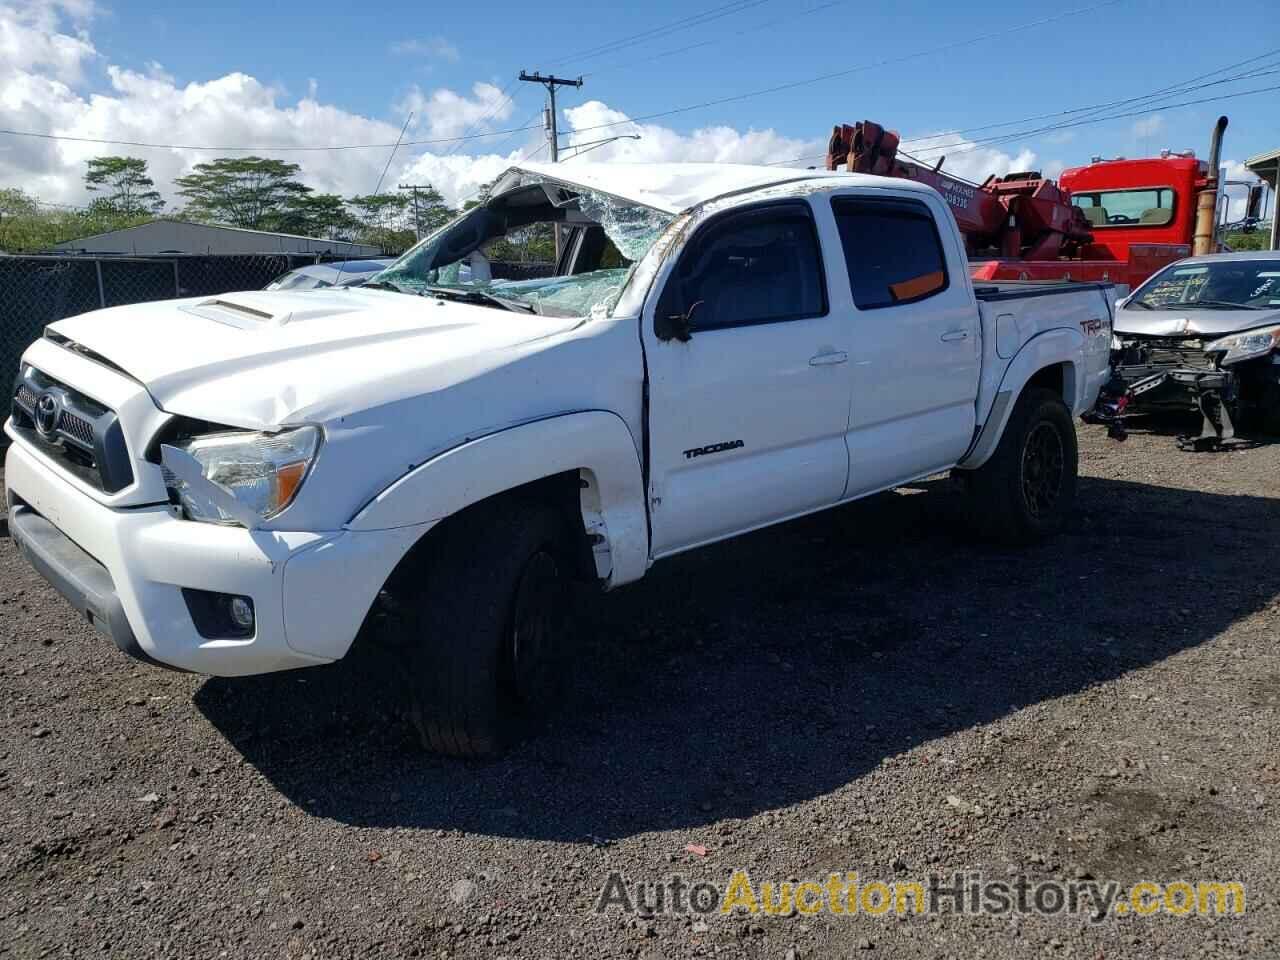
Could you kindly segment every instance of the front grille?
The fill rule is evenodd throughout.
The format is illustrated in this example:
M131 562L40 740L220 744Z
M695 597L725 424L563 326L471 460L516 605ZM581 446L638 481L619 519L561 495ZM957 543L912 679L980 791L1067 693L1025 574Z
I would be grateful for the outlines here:
M1143 365L1164 368L1213 369L1213 363L1203 350L1205 341L1200 338L1141 338L1126 342L1122 364L1129 366Z
M87 445L93 445L94 438L93 425L82 418L64 410L60 416L58 426L59 431Z
M105 492L115 493L133 483L133 474L126 443L116 414L97 401L29 366L24 366L14 390L12 406L13 429L21 438L53 460L69 473Z

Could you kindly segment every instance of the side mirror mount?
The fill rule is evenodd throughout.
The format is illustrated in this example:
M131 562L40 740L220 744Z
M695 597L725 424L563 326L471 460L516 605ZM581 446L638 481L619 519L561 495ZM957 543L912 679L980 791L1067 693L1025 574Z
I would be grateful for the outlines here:
M696 328L693 323L693 316L697 308L701 305L703 301L697 301L685 312L672 315L658 315L655 319L655 333L659 339L666 341L674 339L684 343L690 341L692 333Z

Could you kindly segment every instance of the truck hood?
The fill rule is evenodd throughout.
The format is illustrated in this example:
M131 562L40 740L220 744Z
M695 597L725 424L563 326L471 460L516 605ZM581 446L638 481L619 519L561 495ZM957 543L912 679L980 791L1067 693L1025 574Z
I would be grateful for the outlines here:
M1280 311L1213 309L1167 310L1150 310L1130 307L1117 310L1113 327L1116 334L1161 337L1218 337L1245 330L1280 323Z
M111 363L142 384L164 411L235 426L262 429L300 421L323 421L413 395L429 392L502 365L519 346L575 327L581 319L532 315L488 307L377 290L345 289L251 292L115 307L59 321L49 329Z

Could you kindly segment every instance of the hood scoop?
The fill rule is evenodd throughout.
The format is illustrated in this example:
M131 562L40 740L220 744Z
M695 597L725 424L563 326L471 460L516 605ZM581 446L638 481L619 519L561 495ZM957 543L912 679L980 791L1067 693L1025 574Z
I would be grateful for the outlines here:
M260 329L265 326L280 327L298 321L336 315L352 311L350 304L338 304L327 300L303 305L301 309L278 309L273 311L270 307L297 306L296 301L281 304L279 296L258 298L250 295L219 296L179 308L190 314L228 326L244 330Z

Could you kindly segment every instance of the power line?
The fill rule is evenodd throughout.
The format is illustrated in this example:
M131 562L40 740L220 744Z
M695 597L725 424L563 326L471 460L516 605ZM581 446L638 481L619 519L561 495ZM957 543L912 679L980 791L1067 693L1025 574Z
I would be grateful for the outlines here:
M662 37L677 31L694 27L762 5L771 0L735 0L733 2L656 27L571 54L553 61L559 63L589 59L627 47Z
M1020 138L1051 131L1101 123L1111 120L1141 116L1150 112L1150 107L1139 110L1047 126L1010 135L1010 138ZM1280 85L1274 85L1177 103L1162 105L1159 109L1164 110L1215 102L1280 90ZM952 153L967 152L1006 138L994 137L969 142L956 146Z
M969 45L1027 30L1070 17L1076 17L1126 1L1124 0L1103 0L1091 6L1063 12L1031 22L945 44L940 46L812 77L788 82L740 94L732 95L634 117L575 129L577 133L661 118L740 101L823 82L882 67L938 54Z
M601 147L625 139L640 140L641 136L637 134L624 134L604 138L594 141L570 144L567 149L571 149L577 151L565 159L565 163Z
M464 137L476 132L484 124L490 121L509 103L513 103L514 99L511 94L512 90L519 81L513 78L499 93L497 102L493 109L470 125L463 132ZM464 141L459 141L443 155L450 156L456 152Z
M495 152L497 152L514 138L517 133L525 130L540 129L540 125L534 123L534 121L542 116L545 107L541 105L514 131L496 144L490 145L489 149ZM542 143L546 144L545 137Z
M41 133L0 128L0 134L49 140L147 148L216 152L276 153L281 152L319 152L367 149L386 149L398 146L396 142L326 145L268 145L246 146L173 144ZM466 140L474 140L513 134L539 128L536 124L531 126L493 131L465 136L408 140L399 141L399 146L408 146L453 143Z
M1280 73L1280 66L1271 64L1227 78L1203 83L1195 82L1280 53L1279 48L1143 95L1013 120L997 122L914 138L903 138L899 144L919 143L943 137L1014 125L1037 120L1097 112L1123 105L1168 98L1221 84ZM921 154L947 151L964 152L978 146L1008 142L1035 134L1094 123L1140 115L1152 110L1169 109L1266 91L1274 88L1263 88L1256 90L1235 92L1217 97L1183 103L1164 104L1146 103L1141 110L1113 115L1083 118L976 140L961 140L952 143L915 148ZM825 153L768 162L768 166L783 165L825 159ZM924 160L900 149L901 153L927 165L934 160Z
M927 136L903 139L902 143L922 143L942 137L1013 125L1058 117L1068 117L1083 113L1095 115L1109 109L1130 104L1142 105L1141 113L1162 109L1166 106L1161 101L1213 86L1280 73L1280 65L1266 65L1272 69L1256 69L1230 77L1198 84L1188 81L1180 85L1180 89L1168 88L1141 96L1009 121L978 126ZM973 142L966 139L947 144L933 144L915 148L922 152L932 152ZM1026 134L1017 132L984 138L982 142L993 142L1018 138Z
M975 141L968 141L951 145L950 153L969 152L980 147L997 145L993 141L1022 138L1041 133L1079 126L1093 125L1117 119L1123 119L1150 113L1149 109L1145 109L1041 127L1012 134L1007 137L996 137ZM1270 86L1177 103L1162 105L1160 109L1174 109L1280 90L1280 85ZM825 159L826 153L768 162L765 166L777 166ZM927 164L934 161L922 161L910 154L905 155ZM936 148L926 148L923 152L929 152Z
M829 0L816 6L782 17L774 18L734 32L661 52L620 64L611 65L584 73L584 77L596 77L600 75L630 68L673 56L714 45L774 26L793 23L799 19L845 3L848 0Z
M1262 88L1258 90L1235 91L1214 97L1182 103L1169 103L1167 95L1162 102L1143 102L1135 110L1099 115L1104 111L1093 111L1073 120L1066 120L1049 125L971 140L960 140L947 145L939 145L916 148L920 153L937 154L949 151L965 152L977 146L995 147L1012 143L1025 138L1110 120L1153 115L1167 109L1174 109L1187 105L1228 99L1236 95L1244 96L1256 92L1263 92L1273 88ZM1280 73L1279 69L1250 75L1259 77ZM1192 87L1180 93L1191 93L1205 87ZM922 162L930 163L935 161L927 160Z
M1041 120L1110 108L1157 97L1169 91L1188 92L1186 88L1200 80L1280 53L1280 48L1230 65L1144 95L1124 99L1005 121L955 129L930 135L903 139L901 143L916 143L975 132ZM1214 82L1223 83L1254 76L1252 72Z

